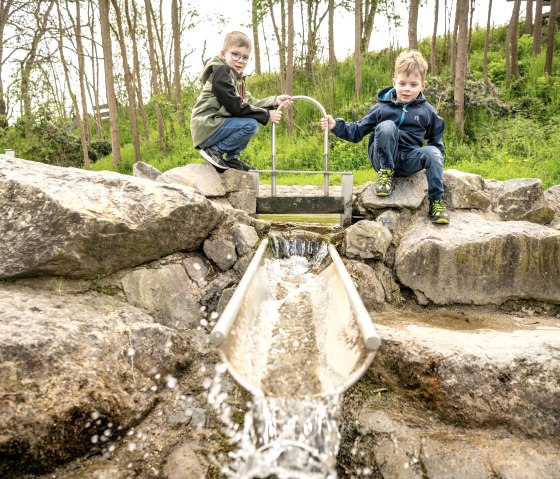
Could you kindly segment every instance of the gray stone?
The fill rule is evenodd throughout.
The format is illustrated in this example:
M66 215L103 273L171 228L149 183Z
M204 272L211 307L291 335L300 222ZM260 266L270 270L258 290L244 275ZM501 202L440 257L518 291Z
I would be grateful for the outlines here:
M240 191L235 191L227 194L227 198L229 202L233 208L245 211L248 214L256 214L256 193L252 190L242 190Z
M203 249L206 256L216 264L222 271L226 271L232 267L237 260L236 248L233 242L225 237L221 236L218 236L207 240L203 243Z
M247 190L252 191L255 195L257 191L254 191L253 182L253 177L251 173L229 168L221 176L223 186L226 193L229 193L238 191Z
M514 179L502 182L496 189L494 193L495 197L493 207L494 211L505 221L525 220L541 224L548 224L554 219L554 211L544 200L541 180L529 178L527 179Z
M346 229L344 236L344 248L346 256L350 258L371 259L369 258L383 259L392 240L392 236L389 230L380 223L374 221L362 220Z
M355 284L365 306L369 309L374 309L385 302L385 293L384 288L375 271L368 265L358 261L347 261L345 265Z
M196 326L202 318L199 303L202 293L200 289L191 282L185 270L181 264L172 264L159 267L141 268L134 270L122 278L122 287L129 303L143 308L151 312L158 321L165 325L179 330Z
M232 227L232 236L236 246L236 250L239 255L242 256L246 254L252 250L257 244L259 240L259 237L256 231L252 226L241 224L237 224Z
M179 167L168 170L158 177L157 181L165 183L174 183L188 186L194 188L201 194L207 197L221 197L225 195L226 191L223 186L220 174L211 165L198 163Z
M560 233L554 229L528 222L500 222L490 221L471 213L456 213L451 223L444 227L429 225L427 218L423 223L419 223L404 236L396 251L395 268L397 277L402 284L425 295L429 300L436 304L464 303L479 304L500 304L509 299L522 298L560 303Z
M149 180L108 172L94 172L71 168L57 167L40 163L4 157L0 164L0 256L0 278L53 275L87 278L107 275L124 268L133 267L178 251L197 249L222 216L210 201L186 187L175 185L164 185Z
M367 210L373 211L388 208L397 208L418 209L426 197L427 193L427 180L425 171L421 171L408 177L395 177L394 180L395 189L391 195L386 197L380 197L375 194L375 183L369 183L359 196L357 200L361 206Z
M209 273L209 269L205 263L208 261L204 258L197 256L191 256L183 259L183 265L187 273L192 280L196 283L198 287L202 288L207 285L207 278Z
M481 176L467 173L452 169L444 171L445 199L448 205L452 209L472 209L487 210L491 204L491 195L485 184L484 180Z
M450 438L450 440L426 438L422 447L421 459L423 463L426 474L429 479L487 479L487 475L484 461L476 447L467 442L455 440Z
M173 451L173 452L167 459L164 469L165 477L168 479L204 479L206 476L206 472L207 466L205 466L195 451L197 447L196 443L192 442L188 442Z
M133 176L153 180L155 180L163 173L151 165L141 161L140 161L133 164Z

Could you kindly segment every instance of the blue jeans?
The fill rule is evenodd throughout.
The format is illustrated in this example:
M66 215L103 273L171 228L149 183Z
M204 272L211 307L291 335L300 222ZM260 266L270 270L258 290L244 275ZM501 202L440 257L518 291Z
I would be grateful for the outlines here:
M392 169L395 176L409 176L426 168L428 184L428 197L430 201L443 198L444 194L443 175L444 159L439 149L433 146L418 147L407 151L398 151L398 128L393 121L388 120L378 124L374 133L374 141L371 145L368 154L373 167L377 172L381 169Z
M200 145L201 149L212 147L226 154L226 159L234 157L239 157L240 153L246 148L251 138L257 134L259 127L258 121L252 118L230 117L226 119L218 130Z

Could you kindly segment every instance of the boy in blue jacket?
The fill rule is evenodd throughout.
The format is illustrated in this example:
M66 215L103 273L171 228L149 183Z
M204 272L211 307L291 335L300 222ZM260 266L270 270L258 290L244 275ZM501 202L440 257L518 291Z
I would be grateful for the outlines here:
M373 167L377 171L376 192L377 196L386 197L393 192L393 176L408 176L426 168L428 184L429 216L433 224L449 224L449 216L443 199L444 193L443 175L444 159L444 146L442 139L445 127L444 121L437 113L434 107L426 101L423 93L428 66L419 51L405 51L398 56L395 64L393 86L382 89L378 95L378 101L361 121L347 122L341 118L333 119L330 115L320 120L322 128L331 130L337 137L356 143L369 134L368 155Z

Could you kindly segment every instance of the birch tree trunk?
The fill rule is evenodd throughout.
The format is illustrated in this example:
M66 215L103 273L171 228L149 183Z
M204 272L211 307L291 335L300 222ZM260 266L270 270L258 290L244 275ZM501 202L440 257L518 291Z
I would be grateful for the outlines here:
M100 24L104 61L105 81L110 127L113 159L112 163L115 168L121 163L120 138L118 123L118 113L117 104L114 87L115 81L114 81L112 44L110 34L109 11L109 0L99 0L100 20Z
M364 4L364 8L362 12L362 30L361 51L362 55L368 51L374 24L375 15L377 11L378 0L365 0Z
M457 39L457 49L455 73L455 82L454 80L455 89L454 98L456 106L454 120L458 127L461 134L464 134L465 108L465 90L467 74L468 56L468 31L469 9L469 0L457 0L457 10L456 12L458 32Z
M511 82L512 77L519 77L518 60L518 54L517 41L519 16L521 0L515 0L509 25L506 36L505 52L506 74L506 85Z
M75 0L76 12L76 21L74 25L76 40L76 44L78 60L78 68L82 115L86 141L89 142L91 137L90 125L86 95L85 76L85 62L83 45L81 11L81 5L80 0Z

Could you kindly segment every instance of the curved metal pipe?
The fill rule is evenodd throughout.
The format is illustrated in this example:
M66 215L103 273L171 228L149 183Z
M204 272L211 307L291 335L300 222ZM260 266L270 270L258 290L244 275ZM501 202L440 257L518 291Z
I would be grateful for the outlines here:
M257 271L267 247L269 241L266 237L261 243L254 255L235 291L211 333L211 339L214 345L219 346L224 342L238 313L244 298L254 276Z

